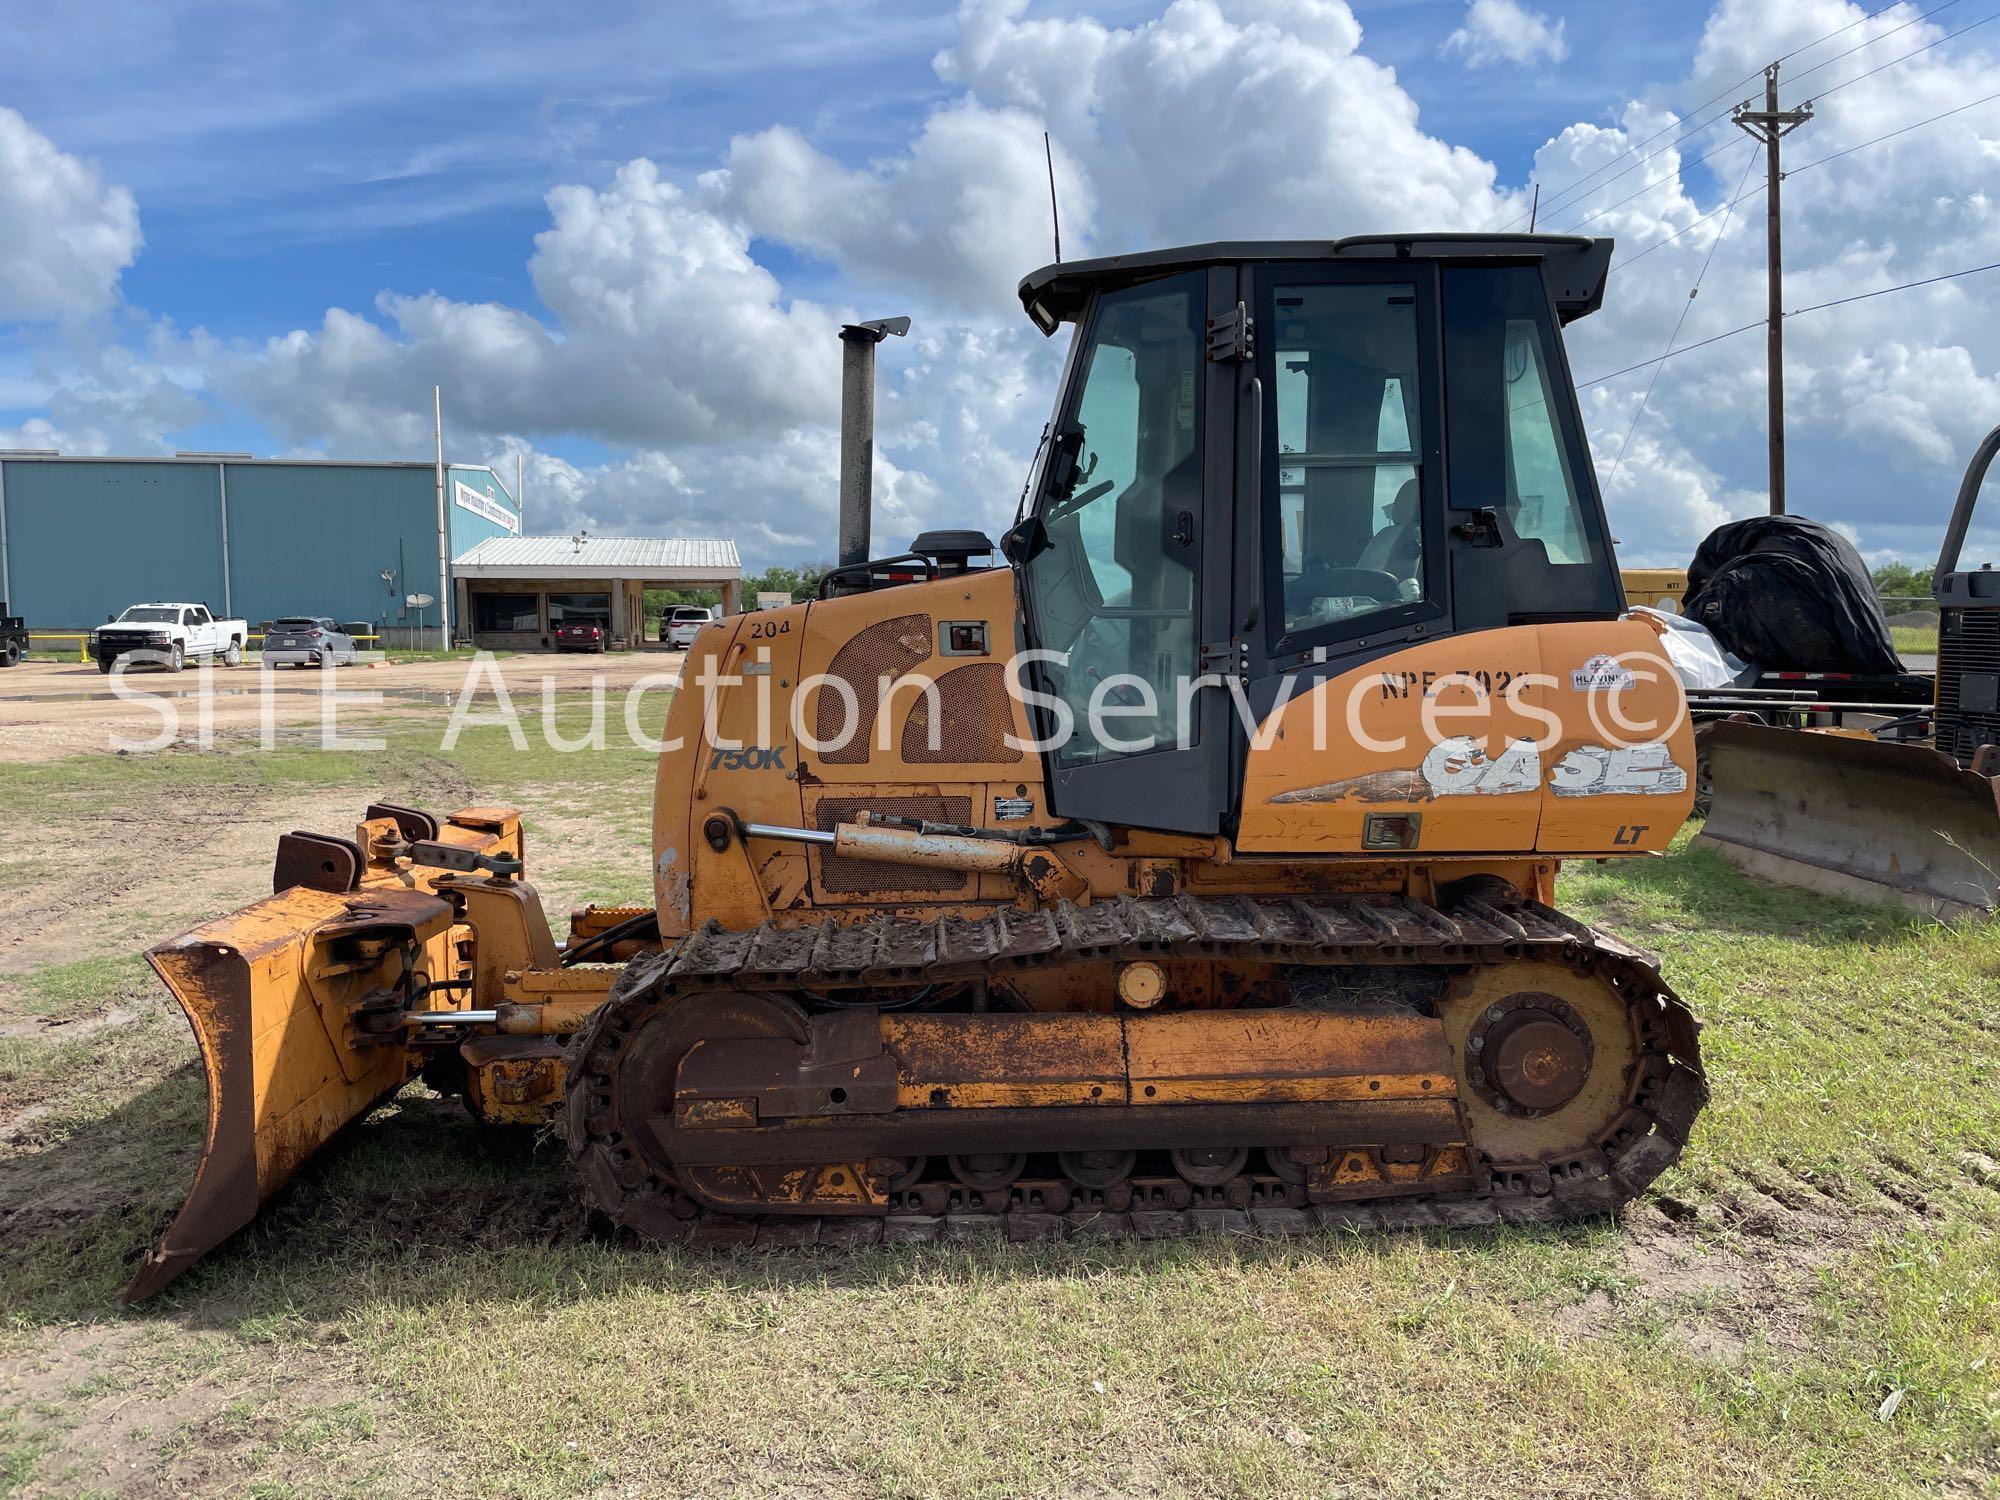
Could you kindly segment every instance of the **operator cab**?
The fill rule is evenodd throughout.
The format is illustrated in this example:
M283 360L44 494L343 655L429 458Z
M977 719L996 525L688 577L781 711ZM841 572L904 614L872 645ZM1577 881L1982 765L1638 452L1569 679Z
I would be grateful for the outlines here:
M1313 681L1435 637L1515 624L1615 618L1625 606L1558 329L1601 305L1610 241L1550 236L1419 235L1292 243L1221 244L1048 266L1021 282L1022 303L1045 334L1076 325L1057 408L1005 553L1021 572L1029 646L1046 653L1031 669L1054 809L1068 816L1210 834L1226 824L1245 737L1231 695L1240 690L1253 723L1270 710L1287 675Z

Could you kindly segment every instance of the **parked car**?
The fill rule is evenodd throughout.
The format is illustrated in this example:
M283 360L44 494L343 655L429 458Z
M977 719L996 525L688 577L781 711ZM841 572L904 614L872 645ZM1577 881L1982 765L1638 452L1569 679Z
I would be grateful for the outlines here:
M688 606L676 606L669 609L662 622L662 637L665 644L675 648L685 650L690 648L701 629L714 621L714 611L708 607Z
M554 646L561 651L604 652L607 648L608 631L603 622L591 619L570 619L558 623L553 631Z
M304 667L323 667L354 664L359 653L354 637L329 617L293 616L273 620L265 635L262 655L263 665L273 668L288 664Z
M218 659L232 667L241 664L248 635L247 622L241 619L216 620L205 604L175 603L149 603L130 606L117 618L89 633L87 653L97 661L100 672L109 673L120 658L130 658L131 664L157 664L177 673L189 659Z
M5 601L0 601L0 668L10 667L18 663L29 647L29 637L24 618L7 614Z

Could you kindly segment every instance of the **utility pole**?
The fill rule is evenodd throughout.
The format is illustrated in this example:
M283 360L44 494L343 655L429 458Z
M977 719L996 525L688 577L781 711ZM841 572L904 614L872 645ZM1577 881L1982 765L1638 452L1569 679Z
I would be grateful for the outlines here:
M440 611L439 649L448 653L451 647L449 594L450 588L448 529L445 488L446 474L442 441L441 386L434 386L434 433L436 445L435 470L439 580L437 600Z
M1813 116L1811 100L1791 110L1779 110L1777 62L1771 63L1765 71L1764 110L1751 110L1747 101L1735 107L1732 121L1765 146L1767 165L1767 338L1770 513L1776 515L1786 512L1782 298L1781 139Z

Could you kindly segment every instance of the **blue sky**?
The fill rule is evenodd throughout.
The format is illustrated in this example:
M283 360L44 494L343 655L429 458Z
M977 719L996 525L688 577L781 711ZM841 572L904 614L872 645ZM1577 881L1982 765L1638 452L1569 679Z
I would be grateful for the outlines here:
M369 1L330 6L110 3L15 10L0 92L49 191L0 204L54 247L58 291L0 293L0 439L86 450L212 446L388 458L428 442L428 381L443 379L456 454L531 465L531 523L654 532L754 520L745 553L768 561L810 554L831 493L825 329L852 312L912 311L920 335L885 354L886 505L917 523L1005 509L1046 406L1052 359L1010 307L1011 279L1044 257L1038 130L1056 135L1073 253L1241 233L1303 235L1504 223L1532 178L1560 188L1788 48L1861 21L1839 46L1904 27L1878 49L1819 76L1821 87L1983 15L1982 1L1912 26L1920 7L1791 0L1353 0L1108 0L899 5L872 0L568 7L483 0L445 10ZM1912 521L1910 494L1940 491L1989 410L2000 416L1986 312L1996 292L1968 286L1799 337L1793 438L1800 479L1874 551L1922 554L1929 520ZM1591 394L1585 407L1617 525L1635 554L1680 561L1710 524L1761 505L1760 340L1748 337L1669 366L1627 443L1645 379ZM1991 235L1981 176L1998 110L1973 114L1800 183L1796 227L1801 297L1975 263ZM1655 178L1660 192L1591 226L1637 248L1688 232L1615 279L1608 311L1576 331L1580 374L1657 355L1710 248L1713 209L1747 163L1747 144L1706 164L1659 156L1616 191L1579 197L1543 222L1555 229ZM1977 30L1842 96L1810 133L1828 151L1966 99L1991 66ZM1757 200L1731 219L1683 343L1757 312L1762 251ZM72 263L58 240L71 211L101 249ZM121 189L138 226L118 264ZM1681 155L1728 141L1724 123Z
M231 338L312 322L329 306L364 306L383 287L536 305L525 263L532 236L547 225L542 196L558 181L597 181L635 155L691 175L713 166L734 134L790 123L851 165L900 147L928 108L951 95L929 66L953 35L952 5L781 4L552 6L493 4L452 7L449 26L411 25L415 7L366 3L340 7L347 24L328 27L325 7L137 4L16 11L14 43L0 59L0 99L140 198L146 249L123 282L130 302ZM1698 6L1581 0L1538 7L1565 20L1570 55L1561 67L1467 71L1438 57L1439 43L1463 18L1463 0L1356 0L1370 55L1394 67L1432 131L1480 151L1512 182L1527 179L1537 147L1574 119L1606 118L1629 97L1673 80L1658 64L1685 59L1701 26ZM1090 14L1108 23L1150 16L1157 4L1037 5L1037 14ZM786 280L812 295L810 261Z

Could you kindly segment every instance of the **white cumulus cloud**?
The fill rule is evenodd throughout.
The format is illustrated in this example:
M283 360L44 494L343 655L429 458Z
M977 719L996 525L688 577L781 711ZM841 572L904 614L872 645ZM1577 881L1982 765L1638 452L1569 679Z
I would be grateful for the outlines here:
M133 263L141 242L138 209L130 191L104 182L95 165L63 152L14 110L0 106L0 322L64 319L103 311L114 303L121 272Z
M1554 20L1514 0L1470 0L1464 21L1446 40L1444 51L1461 54L1469 66L1480 67L1506 62L1521 65L1562 62L1569 54L1562 20Z

